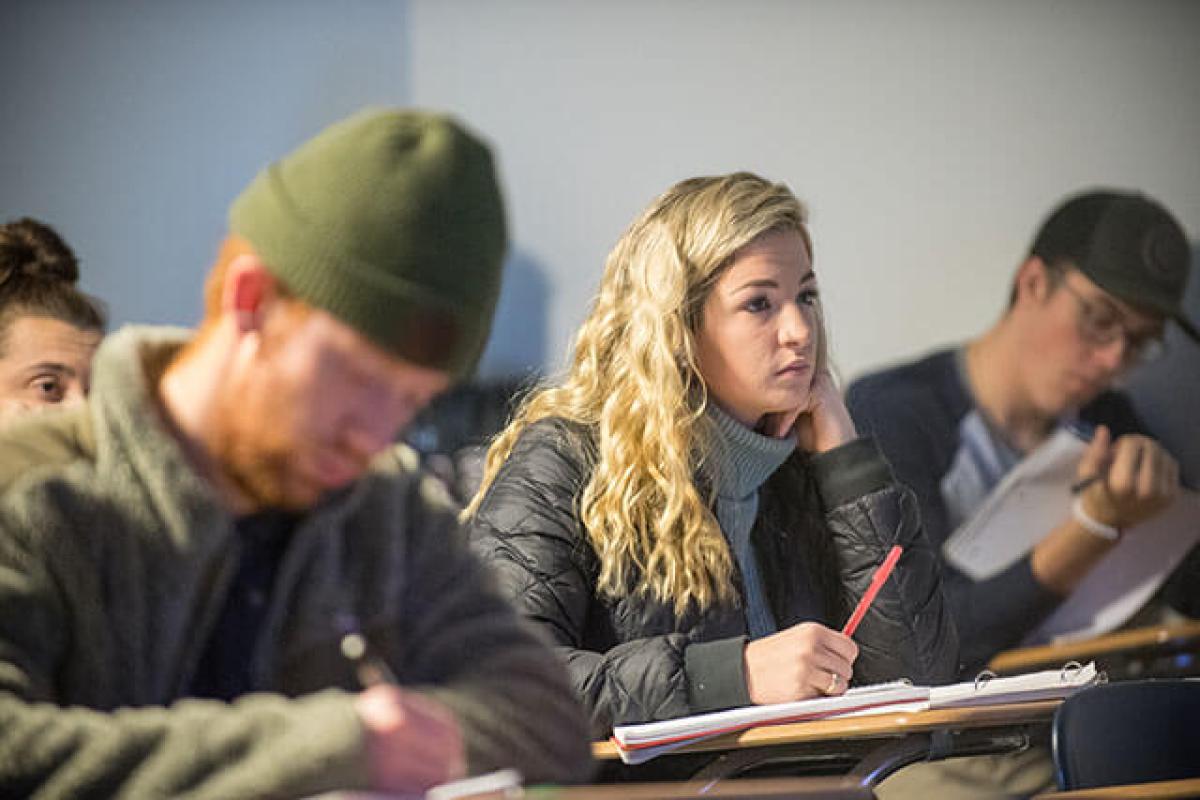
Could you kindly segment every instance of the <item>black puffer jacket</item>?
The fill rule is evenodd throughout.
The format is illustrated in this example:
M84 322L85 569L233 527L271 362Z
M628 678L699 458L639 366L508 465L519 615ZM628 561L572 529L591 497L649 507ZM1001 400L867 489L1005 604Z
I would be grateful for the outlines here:
M750 703L744 673L745 620L741 606L724 605L677 615L672 608L638 593L613 601L595 596L598 561L576 514L576 504L594 462L594 447L586 427L556 419L539 420L522 434L471 522L473 547L498 571L503 589L524 615L542 627L566 661L576 689L591 710L593 734L604 737L615 724L663 719ZM752 536L771 605L780 629L803 621L789 605L788 585L803 580L826 597L827 625L839 628L893 543L902 543L906 552L855 635L860 651L853 682L862 685L906 676L919 683L944 683L954 678L958 639L942 601L937 560L922 534L912 493L896 484L871 440L861 439L814 458L798 452L766 481ZM818 510L806 519L803 508Z

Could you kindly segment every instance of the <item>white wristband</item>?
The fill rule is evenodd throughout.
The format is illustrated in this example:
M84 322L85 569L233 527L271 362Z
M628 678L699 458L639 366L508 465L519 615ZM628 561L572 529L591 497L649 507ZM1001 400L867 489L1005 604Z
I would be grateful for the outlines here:
M1118 541L1122 535L1119 528L1097 521L1087 514L1083 506L1082 497L1077 497L1072 506L1072 516L1086 530L1095 535L1110 541Z

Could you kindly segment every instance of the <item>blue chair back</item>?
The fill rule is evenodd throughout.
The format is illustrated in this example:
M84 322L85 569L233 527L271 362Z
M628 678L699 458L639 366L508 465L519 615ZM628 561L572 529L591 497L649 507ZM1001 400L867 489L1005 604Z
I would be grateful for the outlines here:
M1065 700L1055 715L1052 731L1053 756L1059 788L1069 790L1124 784L1200 777L1200 679L1130 681L1096 686L1081 691Z

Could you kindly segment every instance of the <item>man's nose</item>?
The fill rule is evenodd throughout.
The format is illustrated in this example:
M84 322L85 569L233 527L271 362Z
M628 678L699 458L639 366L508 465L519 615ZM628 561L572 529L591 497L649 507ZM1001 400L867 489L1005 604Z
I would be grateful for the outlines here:
M354 424L344 430L341 437L342 446L348 455L363 460L368 460L385 448L392 442L392 435L382 435L380 428Z
M68 406L76 405L84 401L86 397L86 392L82 383L73 381L66 386L61 404L59 405Z
M344 435L345 444L358 456L370 457L392 444L400 432L411 423L420 409L410 400L403 398L378 398L371 402L363 404L359 407Z
M1130 364L1133 353L1126 335L1122 333L1118 335L1111 341L1094 347L1094 356L1110 374L1115 374Z

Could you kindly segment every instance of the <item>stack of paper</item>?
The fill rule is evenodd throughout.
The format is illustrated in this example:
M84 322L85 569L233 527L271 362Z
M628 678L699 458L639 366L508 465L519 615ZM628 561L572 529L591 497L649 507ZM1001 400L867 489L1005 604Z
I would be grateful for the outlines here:
M917 712L930 709L1013 703L1064 698L1081 689L1104 680L1092 662L1084 666L1074 664L1061 668L1002 678L982 675L975 680L937 687L914 686L905 681L855 688L838 697L825 697L789 703L745 707L657 722L614 727L612 738L626 764L638 764L681 747L719 735L738 732L757 726L896 712Z
M927 687L917 687L906 681L854 688L839 696L768 705L757 705L657 722L618 726L613 731L613 740L619 748L623 762L631 764L641 763L662 753L714 736L741 731L757 726L820 719L848 712L864 712L868 710L884 713L894 706L928 700L931 690Z

